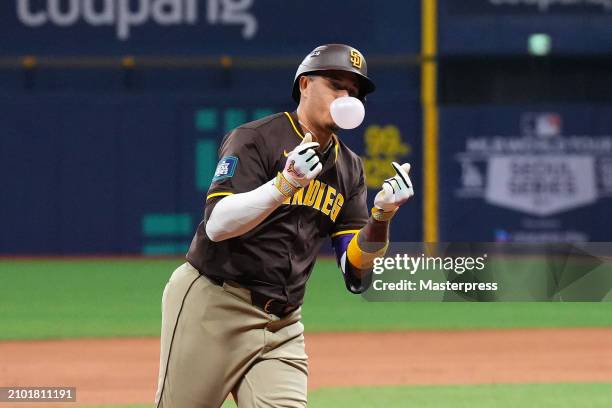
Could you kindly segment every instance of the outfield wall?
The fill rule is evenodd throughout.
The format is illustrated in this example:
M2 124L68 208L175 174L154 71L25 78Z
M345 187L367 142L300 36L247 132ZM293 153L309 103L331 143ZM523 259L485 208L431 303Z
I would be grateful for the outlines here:
M289 96L296 65L305 54L320 43L343 42L358 47L366 54L378 91L368 99L366 123L357 130L342 133L342 139L364 159L371 202L383 179L392 175L389 161L412 162L415 199L394 219L393 241L421 241L425 235L447 241L607 241L610 235L605 213L611 195L612 163L606 143L610 130L611 72L598 58L609 53L612 10L605 2L576 1L432 0L388 3L383 7L367 0L352 1L350 8L340 3L301 1L287 2L196 0L89 1L14 0L0 3L2 41L0 49L0 180L4 192L0 206L0 254L183 254L202 213L203 198L215 166L215 152L222 136L235 125L278 111L296 109ZM440 68L421 95L421 63ZM528 57L528 51L548 52L553 56L582 56L571 61ZM421 31L427 18L429 34L430 48L422 48ZM490 148L493 143L523 144L522 150ZM559 149L555 146L581 137L583 145ZM581 58L589 54L588 68Z

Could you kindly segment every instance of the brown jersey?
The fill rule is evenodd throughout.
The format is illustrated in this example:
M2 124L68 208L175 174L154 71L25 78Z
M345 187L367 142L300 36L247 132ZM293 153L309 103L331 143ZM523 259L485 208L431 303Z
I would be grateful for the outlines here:
M306 283L312 270L321 245L326 238L357 231L363 227L368 219L366 187L361 159L336 137L332 137L332 144L321 159L323 169L316 179L285 202L256 227L241 236L217 242L210 241L205 232L206 223L215 204L225 196L254 190L272 179L284 169L287 155L300 143L303 136L296 114L284 112L242 125L225 136L219 151L220 160L206 199L204 218L198 227L186 259L202 273L212 277L234 281L251 290L284 303L297 306L302 304Z

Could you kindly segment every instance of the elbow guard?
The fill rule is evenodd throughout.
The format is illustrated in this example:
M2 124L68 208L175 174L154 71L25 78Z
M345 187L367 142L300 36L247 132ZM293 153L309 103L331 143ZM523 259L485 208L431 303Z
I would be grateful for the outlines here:
M363 292L370 286L371 282L371 273L363 273L363 271L358 270L345 260L347 257L346 252L341 256L340 265L343 275L346 287L348 291L354 294L359 294ZM363 278L357 277L359 276L363 276Z
M388 243L384 243L382 248L380 243L369 244L360 242L359 232L351 237L342 237L335 240L334 242L338 258L338 263L342 272L347 290L355 294L359 294L363 292L370 286L372 276L369 270L372 268L374 259L384 255L386 251ZM363 247L372 246L372 251L367 251Z

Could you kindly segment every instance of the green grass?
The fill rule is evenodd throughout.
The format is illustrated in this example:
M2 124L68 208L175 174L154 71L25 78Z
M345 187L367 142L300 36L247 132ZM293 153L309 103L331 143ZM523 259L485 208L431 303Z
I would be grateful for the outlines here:
M409 407L432 408L477 408L481 407L512 408L520 407L525 408L606 408L610 406L612 391L612 384L523 384L519 385L481 385L459 386L408 386L345 388L328 388L309 392L309 407L358 408L398 408ZM150 408L152 405L128 405L130 406L97 407L100 408ZM227 402L222 408L236 407L233 402Z
M158 335L161 310L161 295L166 280L179 261L175 260L115 260L93 261L34 261L0 262L0 324L5 330L0 331L0 338L4 339L94 336L145 336Z
M166 281L181 259L157 260L148 259L118 260L46 260L0 261L0 339L68 338L72 337L159 336L161 296ZM309 284L303 314L307 331L321 331L490 328L612 326L612 302L596 303L489 303L369 302L346 291L341 275L333 261L325 259L319 261Z
M448 407L459 408L489 407L504 408L528 407L549 408L584 408L609 407L612 384L548 384L546 385L487 385L465 386L422 386L350 388L338 388L324 389L312 393L309 397L309 405L315 407L353 408L396 407L444 408Z

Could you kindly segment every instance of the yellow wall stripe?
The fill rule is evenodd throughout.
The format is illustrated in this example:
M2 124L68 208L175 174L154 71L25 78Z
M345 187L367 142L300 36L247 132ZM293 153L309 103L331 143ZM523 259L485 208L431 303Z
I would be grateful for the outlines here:
M421 79L422 83L421 102L423 110L423 141L424 175L423 179L424 189L423 224L423 242L437 242L439 229L438 205L438 124L437 89L437 0L422 0L422 48Z
M302 139L304 138L304 137L297 128L291 116L288 112L284 112L285 116L286 115L290 122L294 130L298 136Z
M344 230L331 234L331 236L329 237L333 238L337 236L349 234L356 234L361 230Z
M220 193L215 193L211 194L206 197L206 200L208 200L211 198L217 197L220 196L225 196L232 195L235 193L227 192L218 192Z

